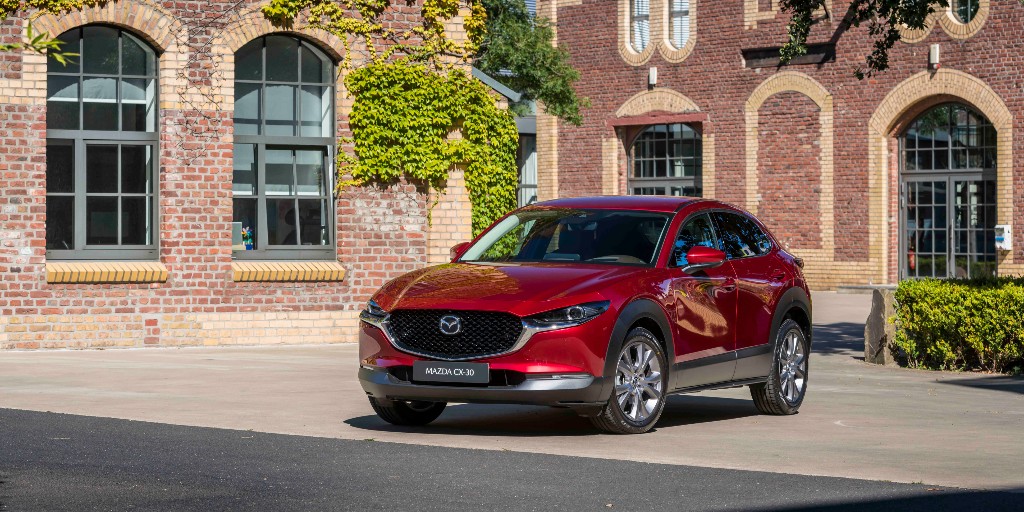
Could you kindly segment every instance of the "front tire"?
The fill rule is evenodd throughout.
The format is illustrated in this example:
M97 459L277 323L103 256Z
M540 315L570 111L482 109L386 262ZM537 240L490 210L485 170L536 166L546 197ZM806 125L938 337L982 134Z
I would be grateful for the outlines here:
M809 346L806 336L801 327L794 320L788 319L781 324L776 340L771 373L766 382L750 386L750 393L759 412L769 415L791 415L797 413L805 396L807 383Z
M597 416L590 418L595 427L608 433L621 434L637 434L647 432L656 424L664 409L668 374L667 360L663 349L657 338L649 330L639 327L631 330L627 335L618 354L609 354L615 356L617 361L614 377L614 389L610 398Z
M370 396L369 400L372 407L378 416L389 423L400 426L420 426L428 424L436 419L442 413L446 406L446 402L404 401L378 400Z

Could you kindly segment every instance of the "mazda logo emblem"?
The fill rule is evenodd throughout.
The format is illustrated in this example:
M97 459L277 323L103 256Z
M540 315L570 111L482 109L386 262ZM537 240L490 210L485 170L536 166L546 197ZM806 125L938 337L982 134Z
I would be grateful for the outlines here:
M451 315L447 315L440 318L439 326L441 333L448 335L456 335L460 333L462 329L462 320L457 316Z

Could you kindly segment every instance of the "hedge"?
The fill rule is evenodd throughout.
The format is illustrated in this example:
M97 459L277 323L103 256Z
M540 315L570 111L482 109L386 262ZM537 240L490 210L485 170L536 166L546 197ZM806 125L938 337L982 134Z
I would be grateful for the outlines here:
M1024 365L1024 278L990 278L970 280L905 280L900 283L895 293L896 311L895 319L896 333L893 343L894 354L900 362L910 367L946 370L976 370L994 372L1019 373Z

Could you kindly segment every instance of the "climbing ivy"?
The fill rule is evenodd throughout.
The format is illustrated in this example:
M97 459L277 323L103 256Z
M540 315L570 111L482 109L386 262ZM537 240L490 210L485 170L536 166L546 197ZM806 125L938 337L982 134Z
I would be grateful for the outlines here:
M516 206L517 170L515 160L518 135L514 119L509 111L498 106L486 86L459 69L452 69L444 73L433 72L427 65L401 61L373 63L350 72L344 82L356 98L350 116L356 159L341 157L338 172L350 175L356 183L374 182L393 183L403 176L426 184L440 192L453 166L462 165L472 207L472 231L476 235L496 219Z
M519 136L511 113L497 105L497 100L483 83L467 75L458 64L468 62L476 53L485 34L486 13L479 0L421 0L419 24L410 29L394 29L385 19L393 3L389 0L272 0L262 11L273 22L287 26L297 23L332 33L346 44L341 68L349 70L344 83L354 99L349 119L352 136L352 154L341 152L338 159L339 185L396 182L401 177L425 184L438 193L442 192L451 170L457 165L463 168L472 208L472 230L476 235L496 219L516 206L517 170L515 157ZM366 64L353 67L351 40L361 40L369 55ZM462 8L469 8L463 22L464 38L453 38L447 30Z
M0 43L0 52L8 52L24 50L45 54L63 64L67 64L72 58L77 57L78 53L64 52L61 49L63 43L45 32L35 32L31 22L27 28L25 37L23 41L12 43ZM105 3L105 0L0 0L0 21L4 21L11 15L21 11L35 10L39 12L44 12L58 14L81 9L86 6L96 5Z

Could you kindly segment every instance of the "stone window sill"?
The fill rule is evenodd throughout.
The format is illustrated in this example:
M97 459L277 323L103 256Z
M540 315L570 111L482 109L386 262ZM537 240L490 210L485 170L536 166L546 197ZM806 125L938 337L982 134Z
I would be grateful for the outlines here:
M232 265L233 282L317 282L342 281L346 274L345 268L338 262L276 262L234 261Z
M87 284L110 283L148 283L165 282L168 277L168 270L164 265L158 262L47 262L46 267L46 279L49 284Z

